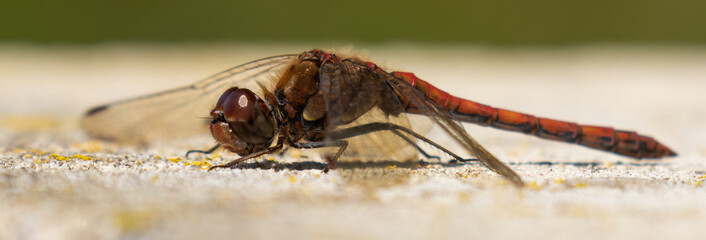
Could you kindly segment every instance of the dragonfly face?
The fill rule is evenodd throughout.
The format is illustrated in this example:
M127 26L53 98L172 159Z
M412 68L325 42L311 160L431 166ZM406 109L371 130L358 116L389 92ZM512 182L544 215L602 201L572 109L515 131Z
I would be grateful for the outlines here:
M212 120L210 126L210 130L213 137L219 142L221 146L242 156L247 155L253 152L262 150L268 147L274 139L276 124L274 119L270 112L272 111L268 105L253 92L247 89L233 87L224 92L218 101L216 106L210 113Z

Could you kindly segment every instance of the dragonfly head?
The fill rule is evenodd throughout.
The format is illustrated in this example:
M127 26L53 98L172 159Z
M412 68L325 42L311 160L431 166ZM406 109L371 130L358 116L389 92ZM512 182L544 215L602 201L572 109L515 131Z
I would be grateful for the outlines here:
M270 113L271 110L268 105L253 92L247 89L234 87L225 91L210 114L212 118L210 129L212 136L219 142L222 147L242 156L257 151L265 149L270 145L274 137L276 127L274 119Z

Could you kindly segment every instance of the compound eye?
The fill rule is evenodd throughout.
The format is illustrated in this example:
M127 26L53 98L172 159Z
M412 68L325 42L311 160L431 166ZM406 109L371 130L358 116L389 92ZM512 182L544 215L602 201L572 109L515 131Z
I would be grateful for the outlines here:
M235 89L228 94L228 90L221 98L227 94L222 104L223 112L226 121L231 123L238 122L248 122L252 121L255 116L255 107L257 104L257 98L253 92L247 89Z
M230 95L232 92L238 90L238 88L236 87L232 87L227 90L222 94L217 102L216 107L218 107L222 106L225 101Z

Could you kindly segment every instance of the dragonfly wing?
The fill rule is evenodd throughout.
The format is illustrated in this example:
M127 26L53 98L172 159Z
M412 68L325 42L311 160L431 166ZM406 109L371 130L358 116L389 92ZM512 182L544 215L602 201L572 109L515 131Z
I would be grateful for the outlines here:
M485 166L504 177L517 186L522 186L524 181L510 168L499 160L489 152L465 131L463 127L459 124L449 112L441 108L431 99L405 81L385 73L387 82L400 96L404 96L408 101L436 123L451 137L471 154L478 158Z
M371 124L384 123L393 124L411 130L407 114L389 115L381 107L380 101L385 101L384 92L391 92L384 79L380 78L379 74L364 66L358 66L352 61L327 61L321 65L319 73L319 87L323 100L326 113L324 141L332 143L343 139L349 143L339 160L344 168L345 162L379 162L383 161L406 162L417 160L417 152L413 146L417 140L405 133L391 129L374 130L367 126ZM397 109L403 109L401 103L397 101ZM340 134L342 130L348 134ZM389 107L390 103L385 105Z
M407 163L416 163L419 159L419 155L413 144L417 142L415 138L403 132L396 133L389 130L381 130L379 131L367 132L361 131L363 134L344 139L348 142L348 147L339 160L342 164L341 166L345 165L345 162L369 162L368 166L385 165L376 163L392 162ZM409 129L411 129L407 114L401 114L397 116L386 116L385 113L378 108L373 108L365 114L361 116L353 122L343 125L339 125L334 131L359 127L375 123L389 123ZM409 140L413 142L408 142L405 138Z
M148 143L158 140L166 140L186 138L208 133L209 112L223 92L233 86L249 88L259 94L256 90L261 89L258 84L263 85L271 89L274 84L275 75L281 71L295 59L297 55L280 55L257 60L234 67L199 81L191 85L156 93L115 102L96 107L88 111L81 121L82 128L91 136L102 139L131 143Z
M358 135L342 139L348 142L347 147L336 163L336 169L341 179L341 183L350 186L360 187L368 194L374 193L378 190L408 184L411 180L413 170L419 167L419 158L418 150L411 144L416 144L416 139L408 134L404 133L397 134L389 130L383 130L369 132L362 130L353 132ZM409 127L409 122L407 114L401 114L397 116L388 116L378 108L373 108L351 123L341 125L327 134L340 130L344 131L379 123L394 124L398 126ZM339 149L325 149L324 156L332 156Z

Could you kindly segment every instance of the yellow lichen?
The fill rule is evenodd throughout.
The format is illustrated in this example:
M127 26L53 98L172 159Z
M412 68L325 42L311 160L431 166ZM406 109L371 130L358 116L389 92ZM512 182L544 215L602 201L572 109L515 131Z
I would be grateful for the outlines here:
M49 155L49 157L56 160L65 161L70 161L71 159L88 160L92 160L94 159L90 156L87 156L79 154L75 154L69 157L70 156L65 156L59 155L55 153L53 153Z
M398 167L395 165L389 165L385 167L387 168L385 169L390 170L395 169Z
M209 166L211 165L209 161L207 160L209 159L204 159L201 161L195 161L194 160L193 165L198 166Z
M558 178L553 181L555 184L563 184L564 182L564 180L560 178Z
M52 158L56 160L65 161L70 161L70 158L69 158L65 156L61 156L55 153L53 153L49 156Z
M528 189L533 190L539 190L542 188L535 182L537 181L532 181L534 182L529 183L527 186Z
M177 163L181 161L181 159L177 157L173 158L169 158L168 161L175 163Z
M296 178L294 176L290 176L288 179L289 182L292 183L296 182Z
M184 166L189 166L191 165L199 167L202 169L206 170L210 168L211 167L211 163L207 160L209 160L209 158L205 158L201 160L203 161L196 161L188 162L184 162Z
M92 157L79 154L74 154L76 155L71 156L71 158L74 158L82 160L93 160Z
M584 183L577 183L572 186L575 188L584 188L588 186Z

